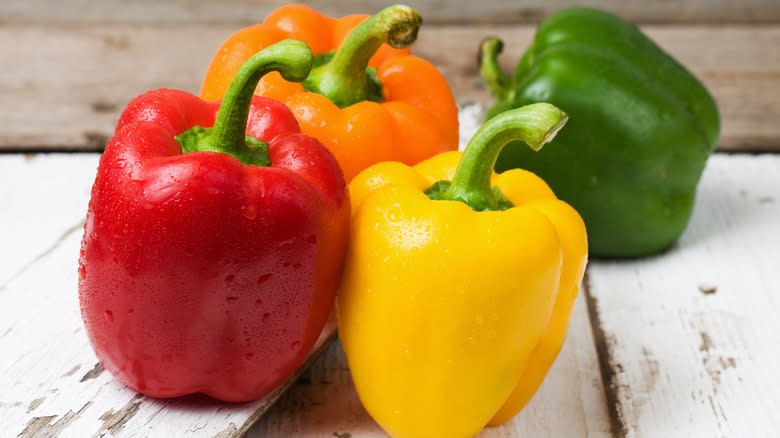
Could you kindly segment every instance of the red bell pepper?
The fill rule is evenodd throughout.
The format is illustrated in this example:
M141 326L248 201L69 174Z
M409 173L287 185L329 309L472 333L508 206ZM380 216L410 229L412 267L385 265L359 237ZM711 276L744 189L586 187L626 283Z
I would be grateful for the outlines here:
M126 386L153 397L171 397L200 392L225 401L240 402L263 397L301 364L321 332L330 313L341 271L347 239L350 208L345 181L335 158L315 139L301 134L291 110L276 101L252 95L259 79L268 71L278 71L289 80L301 81L307 77L313 59L307 45L288 39L257 53L237 74L223 102L209 103L182 91L159 89L135 98L122 114L114 135L101 158L88 209L79 265L79 299L89 339L102 365Z

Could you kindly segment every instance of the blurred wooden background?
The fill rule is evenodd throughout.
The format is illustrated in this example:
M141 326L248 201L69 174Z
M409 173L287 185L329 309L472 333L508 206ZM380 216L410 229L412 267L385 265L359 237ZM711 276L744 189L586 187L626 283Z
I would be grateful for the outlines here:
M86 1L3 0L0 4L0 120L0 149L11 151L102 150L125 104L137 94L159 87L180 88L197 94L204 71L220 43L238 28L260 21L283 1L229 0L225 1L191 0ZM747 151L780 150L780 124L773 120L780 111L780 0L711 1L636 1L603 0L579 3L609 10L640 25L645 32L702 80L719 102L723 122L720 149ZM498 35L507 42L501 60L507 72L511 70L531 40L537 23L550 12L578 3L571 1L465 1L422 0L411 3L421 11L425 22L413 52L434 62L448 79L459 102L472 101L488 104L492 101L478 80L476 58L478 42L487 35ZM306 3L334 17L357 12L375 12L389 2L348 0L334 1L315 0Z
M578 2L567 0L527 1L419 0L407 3L419 10L427 23L438 24L535 24L553 11L574 5L601 8L615 13L628 20L640 23L711 24L763 23L774 24L780 21L780 4L774 0L663 0L657 1L635 0L594 0ZM9 21L45 23L77 22L156 23L167 25L187 23L212 24L251 24L280 6L291 3L280 0L103 0L99 1L81 0L4 0L0 10L0 15ZM309 0L300 2L333 16L352 14L361 11L372 14L393 2L372 0Z

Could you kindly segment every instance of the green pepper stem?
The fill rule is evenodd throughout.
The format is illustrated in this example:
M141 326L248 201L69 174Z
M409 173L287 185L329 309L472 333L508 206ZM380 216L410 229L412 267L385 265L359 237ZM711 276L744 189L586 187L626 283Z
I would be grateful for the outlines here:
M405 48L413 44L423 20L417 10L405 5L393 5L368 18L350 32L329 62L313 69L304 85L307 90L324 95L338 106L343 108L364 100L378 100L372 94L377 92L366 71L370 59L384 42L395 48ZM380 87L378 99L382 98Z
M503 48L503 42L497 38L493 37L489 37L484 39L480 45L479 58L480 75L490 91L499 101L504 101L508 100L510 89L510 81L500 66L497 59Z
M439 199L456 200L467 204L477 211L498 209L499 201L491 186L491 179L494 166L499 154L505 145L514 140L523 140L535 151L540 150L544 144L550 142L567 121L569 116L555 106L545 103L537 103L504 112L486 122L475 134L469 142L456 170L452 183Z

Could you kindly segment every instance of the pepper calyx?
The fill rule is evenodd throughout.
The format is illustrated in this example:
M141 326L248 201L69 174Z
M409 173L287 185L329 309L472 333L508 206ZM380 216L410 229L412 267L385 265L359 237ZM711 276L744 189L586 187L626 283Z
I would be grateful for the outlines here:
M211 130L214 128L205 128L198 125L183 132L177 136L175 138L180 145L183 153L187 153L199 151L218 152L225 152L218 147L211 147L212 143L207 140L212 135ZM229 154L244 164L265 167L271 164L268 152L268 144L250 135L245 136L246 149L243 153L233 152Z
M381 84L376 75L376 69L368 68L368 62L382 44L386 43L395 48L406 48L415 42L422 20L418 11L406 5L392 5L369 17L351 31L329 60L313 68L309 76L303 83L304 89L325 96L341 109L362 101L381 102L384 98Z
M497 206L494 207L485 203L477 203L474 205L470 205L474 211L503 211L511 208L515 206L500 190L497 186L491 186L491 189L497 201ZM448 190L452 183L451 181L444 180L440 180L424 191L430 200L450 200L443 194Z
M504 112L489 120L477 131L469 142L457 167L452 181L439 181L424 192L432 200L447 200L463 202L476 211L499 211L511 208L512 204L491 182L494 166L499 154L505 145L514 140L521 140L528 144L534 151L538 151L547 143L551 141L568 120L568 115L553 105L546 103L537 103Z

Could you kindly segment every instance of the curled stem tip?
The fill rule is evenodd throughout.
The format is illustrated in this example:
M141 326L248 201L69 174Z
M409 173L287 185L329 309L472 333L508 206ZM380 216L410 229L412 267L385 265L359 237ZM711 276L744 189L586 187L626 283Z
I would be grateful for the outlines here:
M545 144L551 141L568 120L568 115L556 107L547 103L536 103L504 112L486 122L475 134L470 141L457 168L451 184L436 198L461 201L478 211L499 209L501 200L492 187L491 180L495 163L502 149L511 141L520 140L528 144L533 150L538 151Z

